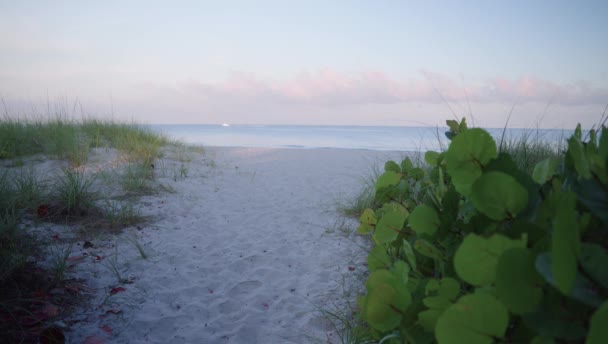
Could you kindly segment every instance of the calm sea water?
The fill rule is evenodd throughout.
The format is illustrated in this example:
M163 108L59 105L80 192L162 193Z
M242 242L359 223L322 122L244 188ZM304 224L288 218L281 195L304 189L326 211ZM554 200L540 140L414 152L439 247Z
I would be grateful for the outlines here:
M324 126L258 125L233 125L229 126L213 125L149 125L152 129L187 143L208 146L267 147L290 148L333 148L383 150L414 151L439 150L441 146L446 147L448 142L444 134L447 128L425 127L388 127L366 126ZM573 131L563 130L549 130L507 129L506 136L512 138L524 135L531 135L558 144L559 139L570 136ZM491 134L499 140L502 134L502 129L487 129Z

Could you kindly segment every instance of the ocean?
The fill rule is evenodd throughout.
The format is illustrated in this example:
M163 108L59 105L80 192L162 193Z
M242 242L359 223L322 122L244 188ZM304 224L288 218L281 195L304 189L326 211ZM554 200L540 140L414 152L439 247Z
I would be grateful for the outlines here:
M232 125L228 126L191 124L187 125L168 125L148 125L152 129L189 144L209 146L294 148L306 149L313 148L330 148L407 151L415 151L440 150L448 145L449 141L444 134L448 127L391 127L369 126L310 126L288 125ZM505 138L516 138L523 135L529 135L533 138L539 137L558 146L560 140L568 137L572 134L572 130L552 129L506 129ZM502 135L503 129L488 129L498 142Z

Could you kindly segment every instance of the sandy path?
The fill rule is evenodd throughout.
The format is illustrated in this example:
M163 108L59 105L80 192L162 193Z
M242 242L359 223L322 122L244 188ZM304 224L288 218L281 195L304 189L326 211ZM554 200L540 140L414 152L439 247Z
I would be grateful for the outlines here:
M134 283L124 286L126 290L111 296L99 309L89 311L86 319L74 325L70 338L73 343L81 342L91 336L119 343L304 343L313 341L311 337L323 339L330 330L314 307L326 304L348 267L348 260L358 249L351 238L335 228L339 217L335 210L336 196L348 197L360 190L362 178L369 174L373 163L382 164L388 157L399 158L401 153L332 149L298 150L247 148L210 148L206 154L207 164L200 155L187 165L188 178L175 180L170 174L158 178L159 182L169 184L176 192L143 198L143 213L154 216L157 221L136 233L150 258L142 260L132 246L118 242L120 263L125 274L134 277ZM100 302L116 282L102 265L79 264L77 274L87 274ZM89 254L109 255L110 247L99 244L98 251ZM122 311L117 315L102 312L117 307ZM215 166L209 166L209 156Z

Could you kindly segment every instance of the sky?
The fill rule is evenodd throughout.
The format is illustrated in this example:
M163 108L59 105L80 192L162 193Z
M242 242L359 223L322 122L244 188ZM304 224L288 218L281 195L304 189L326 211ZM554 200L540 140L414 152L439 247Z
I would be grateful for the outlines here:
M92 116L149 123L355 125L393 125L398 126L441 125L448 119L465 117L480 127L516 127L573 128L578 122L587 128L599 122L608 102L608 1L337 1L58 1L0 0L0 94L3 104L0 111L11 116L52 115L57 112L71 116Z

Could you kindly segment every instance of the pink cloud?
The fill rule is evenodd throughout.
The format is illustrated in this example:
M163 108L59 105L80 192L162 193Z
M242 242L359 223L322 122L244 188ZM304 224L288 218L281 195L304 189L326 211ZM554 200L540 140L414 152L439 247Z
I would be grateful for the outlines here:
M179 83L175 91L195 96L200 99L229 98L234 102L271 102L285 104L338 107L343 106L375 104L390 104L414 102L431 103L441 103L444 99L451 102L465 102L467 95L470 102L487 103L501 103L518 104L531 102L554 103L565 105L600 104L608 103L608 89L594 87L588 84L561 84L526 75L516 79L497 77L481 81L464 83L446 75L425 71L420 72L421 77L414 77L404 80L397 80L377 71L367 71L347 74L328 69L318 71L303 73L293 78L280 80L264 79L249 73L238 73L219 83L206 83L194 80Z

